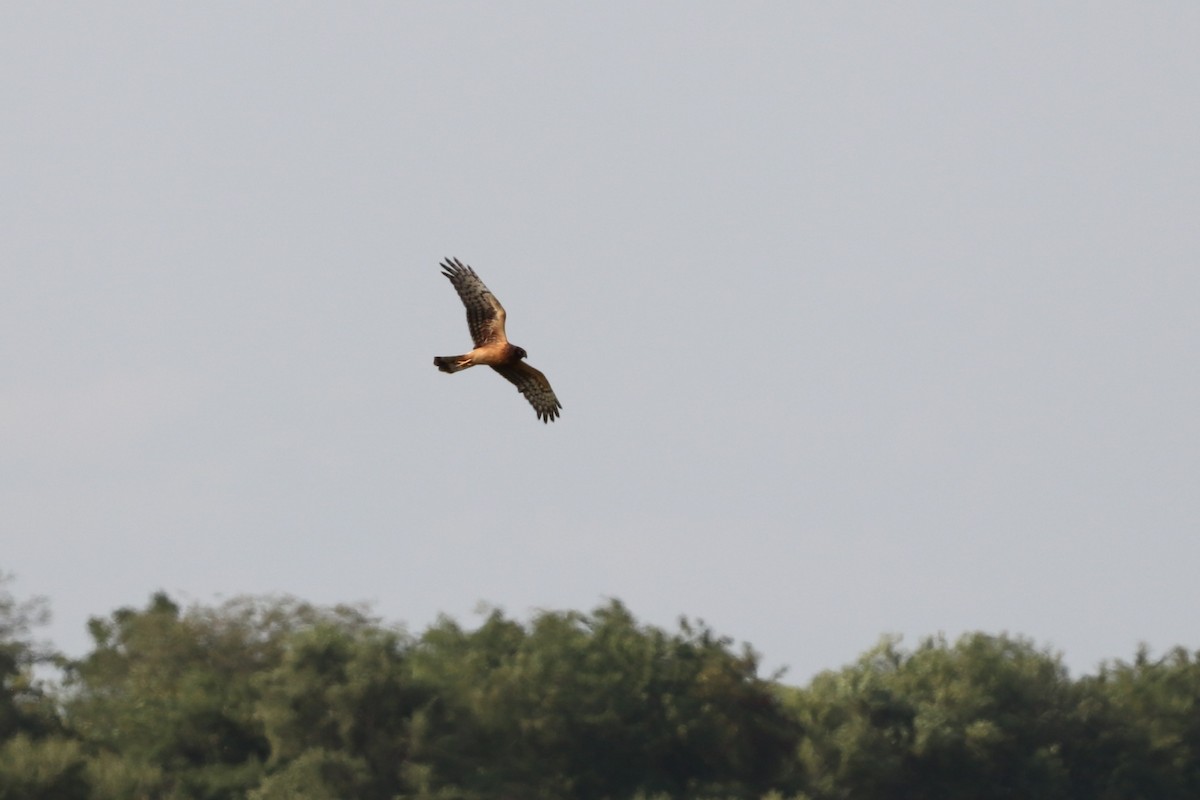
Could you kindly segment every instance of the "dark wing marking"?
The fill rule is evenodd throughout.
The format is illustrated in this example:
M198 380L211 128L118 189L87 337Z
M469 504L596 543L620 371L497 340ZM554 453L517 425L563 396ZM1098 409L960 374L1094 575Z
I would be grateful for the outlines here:
M516 363L491 367L516 386L534 408L539 419L546 423L558 417L562 407L547 379L543 373L522 361Z
M501 304L482 282L472 268L463 264L457 259L448 258L441 265L443 272L453 285L466 309L468 325L476 348L487 344L507 342L505 331L506 313Z

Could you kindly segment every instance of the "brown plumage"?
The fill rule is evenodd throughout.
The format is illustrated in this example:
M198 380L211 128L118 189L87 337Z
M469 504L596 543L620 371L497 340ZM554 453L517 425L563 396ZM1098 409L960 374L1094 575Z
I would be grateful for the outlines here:
M547 423L559 416L561 405L544 374L521 360L527 356L526 350L508 343L505 330L506 313L501 304L482 282L472 268L455 259L448 259L441 264L443 272L455 288L466 309L468 324L475 348L465 355L434 358L434 364L443 372L452 373L478 365L488 365L516 386L534 408L538 418Z

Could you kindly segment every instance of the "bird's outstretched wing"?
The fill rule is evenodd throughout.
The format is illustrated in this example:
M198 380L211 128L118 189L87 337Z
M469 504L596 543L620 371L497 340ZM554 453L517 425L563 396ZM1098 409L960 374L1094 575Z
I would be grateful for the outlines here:
M558 417L562 406L544 374L523 361L518 361L514 363L491 367L516 386L534 408L539 419L546 423Z
M447 258L441 265L443 272L453 285L466 309L467 319L471 335L476 348L489 344L506 343L505 325L506 313L501 304L480 279L471 267L463 264L456 258Z

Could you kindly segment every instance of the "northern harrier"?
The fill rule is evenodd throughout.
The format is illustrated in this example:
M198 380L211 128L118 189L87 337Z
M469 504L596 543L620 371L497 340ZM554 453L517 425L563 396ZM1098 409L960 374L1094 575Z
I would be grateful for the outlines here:
M535 410L539 419L546 423L558 417L561 405L543 373L522 361L527 355L525 350L508 342L505 331L506 312L498 300L486 287L471 267L463 264L458 259L447 259L441 266L446 277L450 280L466 308L468 324L475 348L465 355L434 358L434 364L443 372L452 373L477 365L488 365L518 388Z

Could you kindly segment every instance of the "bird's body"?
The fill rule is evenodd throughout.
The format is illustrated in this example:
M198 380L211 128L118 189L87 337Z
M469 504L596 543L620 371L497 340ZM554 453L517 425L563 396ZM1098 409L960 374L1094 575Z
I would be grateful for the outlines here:
M490 366L497 366L515 363L521 359L520 349L508 344L498 346L492 345L476 348L470 352L461 356L443 357L435 357L435 363L441 371L451 373L473 366L485 365Z
M562 407L544 374L521 360L528 356L525 350L508 342L505 331L506 311L471 268L456 259L448 259L442 263L443 272L453 285L466 308L468 324L475 348L462 356L434 357L434 363L441 372L452 373L475 366L484 365L491 367L516 386L534 408L539 419L548 422L558 417Z

